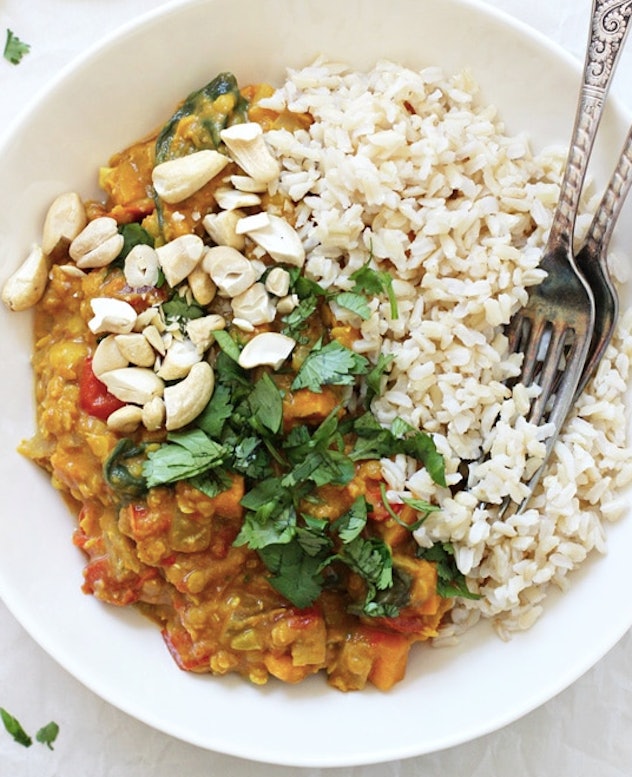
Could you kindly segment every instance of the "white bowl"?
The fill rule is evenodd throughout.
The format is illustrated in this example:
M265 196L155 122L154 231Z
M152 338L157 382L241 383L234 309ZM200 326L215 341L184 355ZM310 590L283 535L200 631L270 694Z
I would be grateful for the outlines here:
M5 373L0 433L3 494L0 518L0 594L17 619L64 668L106 700L156 728L204 748L267 762L300 766L340 766L383 761L440 750L500 728L556 695L601 658L632 624L632 605L627 589L632 520L611 527L609 555L588 561L565 595L549 599L544 617L528 632L503 644L486 625L473 630L458 648L414 650L405 681L386 694L371 690L344 695L327 687L319 677L292 688L273 682L260 689L234 677L221 679L184 674L172 662L155 626L133 611L113 609L80 592L83 555L70 543L74 520L43 474L15 453L16 444L33 430L30 315L1 312L0 362ZM54 195L69 188L90 196L97 195L95 171L109 156L163 120L181 98L223 70L233 71L241 83L281 79L285 68L306 64L320 53L367 68L383 57L411 66L440 65L448 72L468 66L481 84L485 98L499 107L509 132L528 131L536 146L568 142L579 80L578 64L527 28L467 0L391 0L387 5L369 0L259 0L192 0L167 6L118 32L64 72L16 124L0 150L0 282L9 274L38 236L46 207ZM616 106L610 110L600 135L593 173L604 182L629 121ZM632 225L620 225L620 241L632 245Z

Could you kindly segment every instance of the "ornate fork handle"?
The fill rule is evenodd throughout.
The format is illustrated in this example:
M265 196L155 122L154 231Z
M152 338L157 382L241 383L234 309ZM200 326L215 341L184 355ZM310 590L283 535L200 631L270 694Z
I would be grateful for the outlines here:
M592 23L584 67L584 74L567 163L561 187L559 203L551 230L551 240L571 247L576 213L590 156L613 74L627 34L632 13L632 0L593 0Z
M615 226L628 193L632 185L632 127L628 133L620 156L610 181L604 193L586 237L586 243L592 256L601 256L609 243Z

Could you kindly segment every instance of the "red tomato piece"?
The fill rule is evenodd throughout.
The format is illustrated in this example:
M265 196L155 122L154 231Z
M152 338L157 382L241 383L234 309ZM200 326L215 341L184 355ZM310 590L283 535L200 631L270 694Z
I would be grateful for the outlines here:
M92 361L89 357L85 362L81 372L79 384L80 394L80 408L90 415L100 419L106 421L110 414L116 410L124 406L125 403L120 400L110 393L105 385L95 375L92 369Z

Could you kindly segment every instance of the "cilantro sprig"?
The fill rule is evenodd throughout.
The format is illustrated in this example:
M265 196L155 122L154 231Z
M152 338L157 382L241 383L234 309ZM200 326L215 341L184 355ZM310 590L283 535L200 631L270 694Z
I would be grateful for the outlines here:
M6 31L6 38L3 53L4 59L14 65L18 65L24 56L30 52L30 45L22 41L18 36L14 34L12 30L7 28Z

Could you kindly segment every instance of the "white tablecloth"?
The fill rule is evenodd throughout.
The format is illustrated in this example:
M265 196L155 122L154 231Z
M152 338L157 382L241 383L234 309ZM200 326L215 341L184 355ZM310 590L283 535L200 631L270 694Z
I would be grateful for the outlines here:
M14 714L30 732L54 718L61 728L53 753L37 743L29 750L18 745L0 727L0 777L157 777L217 775L228 777L316 777L326 770L293 768L256 764L198 749L151 729L124 714L92 694L47 656L0 603L0 705ZM378 775L440 777L463 775L470 777L632 777L632 635L631 631L603 660L565 692L522 719L493 734L443 752L401 762L327 771L333 776L374 777ZM31 51L17 67L0 59L0 131L61 68L105 34L142 13L160 5L162 0L6 0L0 3L0 38L3 44L6 27L31 45ZM484 0L491 5L513 14L563 45L582 60L590 0ZM613 91L632 109L632 48L625 53Z

